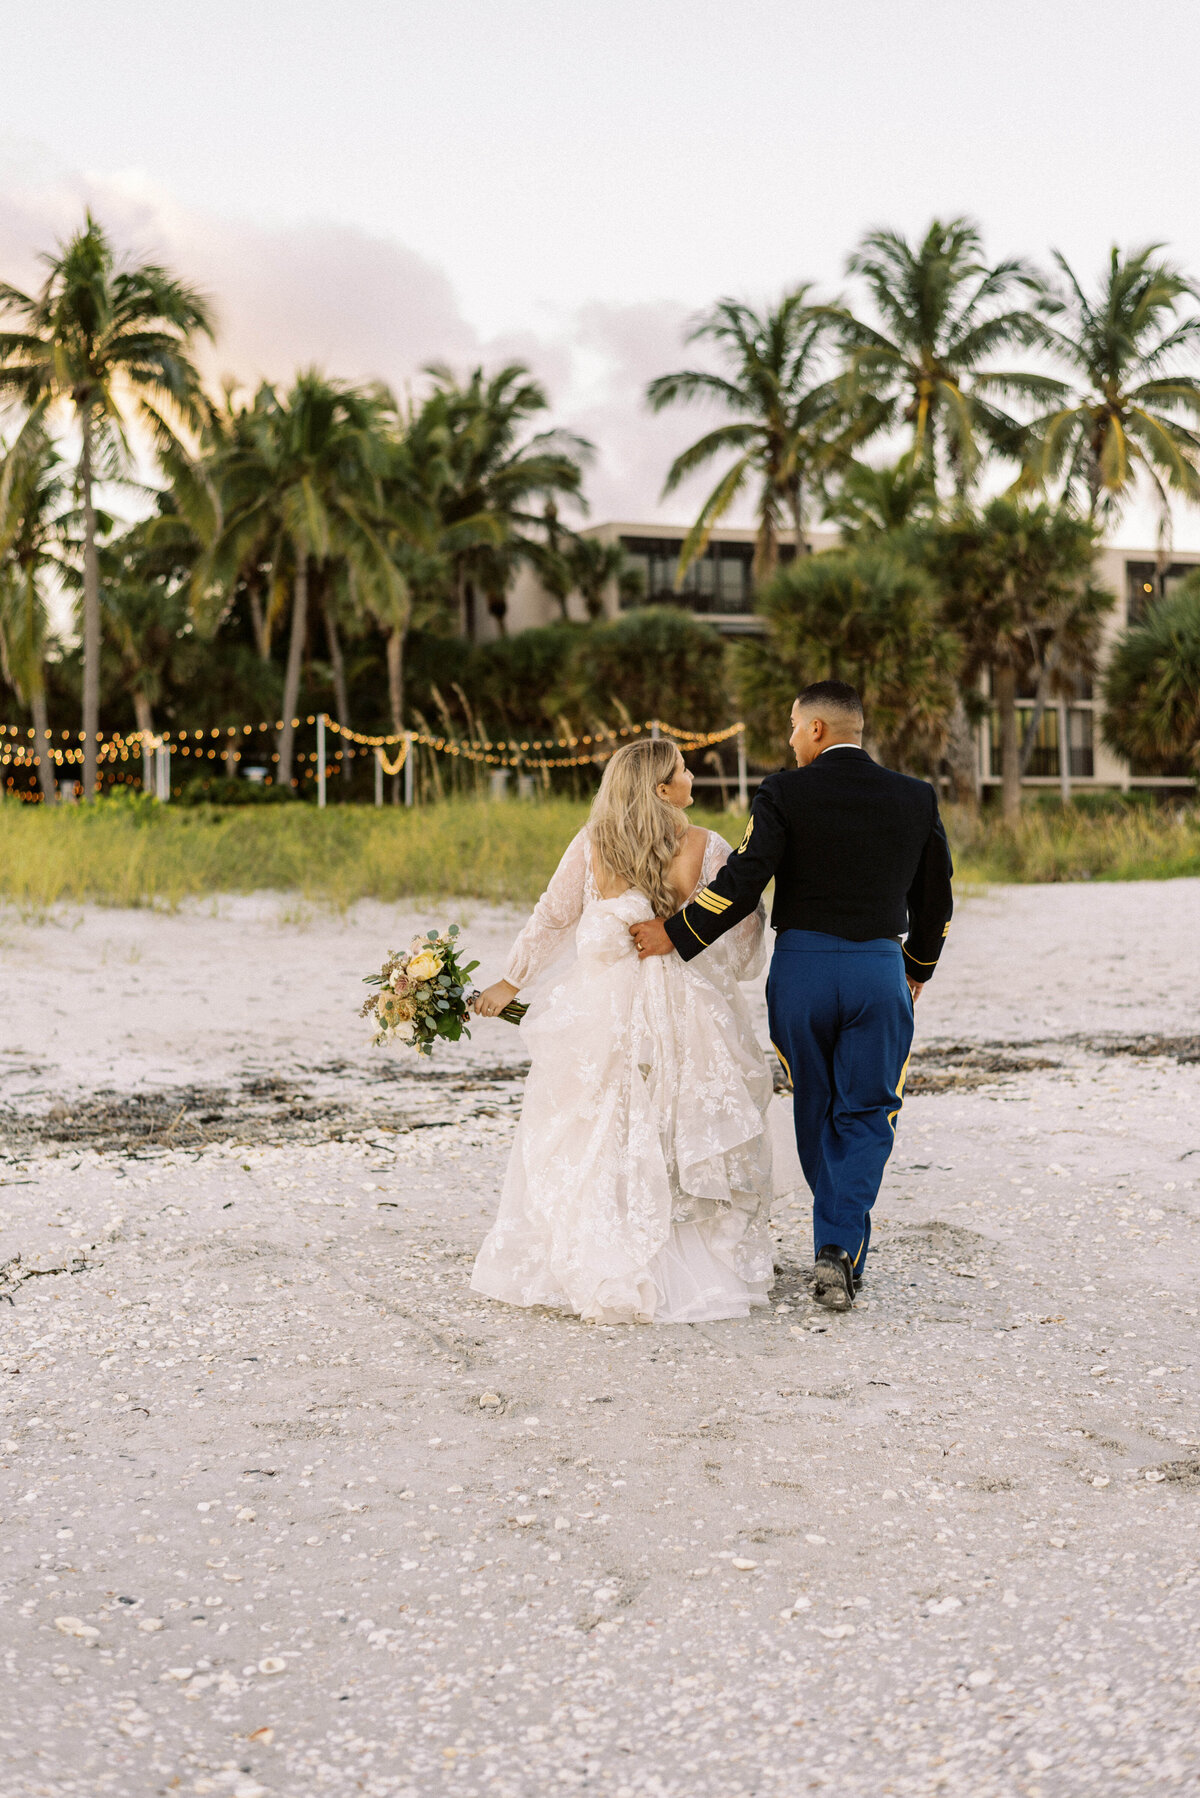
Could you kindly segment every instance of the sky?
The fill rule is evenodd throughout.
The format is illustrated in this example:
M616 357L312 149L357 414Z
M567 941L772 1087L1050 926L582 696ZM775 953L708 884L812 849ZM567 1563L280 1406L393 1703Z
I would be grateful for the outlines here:
M823 0L339 0L38 0L0 0L0 278L35 281L36 260L92 206L126 250L164 258L213 296L222 328L208 371L248 383L315 363L346 379L375 378L418 392L425 364L526 361L549 387L555 417L597 445L588 484L592 518L689 521L701 487L660 499L664 470L704 421L684 411L651 418L641 401L647 379L693 359L682 343L689 320L724 293L763 303L803 279L830 296L846 291L845 258L864 231L884 224L917 234L934 215L977 217L991 255L1064 253L1090 278L1111 247L1162 241L1185 267L1200 272L1200 209L1196 204L1200 11L1190 0ZM1152 512L1137 505L1120 531L1124 542L1152 541ZM1200 514L1178 512L1176 544L1200 549Z

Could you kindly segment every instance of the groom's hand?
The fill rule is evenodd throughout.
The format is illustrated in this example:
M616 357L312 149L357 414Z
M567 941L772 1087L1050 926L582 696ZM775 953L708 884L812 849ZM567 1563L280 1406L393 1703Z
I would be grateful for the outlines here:
M924 982L915 981L909 978L908 983L914 1007L923 990Z
M639 959L645 959L654 955L666 955L675 951L662 919L653 919L629 925L629 929L637 947Z

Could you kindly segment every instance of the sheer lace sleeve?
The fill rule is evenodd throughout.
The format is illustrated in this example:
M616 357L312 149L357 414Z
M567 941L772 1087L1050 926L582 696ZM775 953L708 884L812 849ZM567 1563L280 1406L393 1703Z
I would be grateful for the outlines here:
M706 951L706 955L722 955L734 979L741 981L753 978L761 972L765 963L764 945L766 921L765 905L761 899L755 910L720 938ZM702 865L702 882L708 883L733 853L732 846L718 833L710 831Z
M566 947L567 936L579 919L585 902L589 849L587 833L582 830L572 841L528 921L516 939L502 977L520 989L532 980Z

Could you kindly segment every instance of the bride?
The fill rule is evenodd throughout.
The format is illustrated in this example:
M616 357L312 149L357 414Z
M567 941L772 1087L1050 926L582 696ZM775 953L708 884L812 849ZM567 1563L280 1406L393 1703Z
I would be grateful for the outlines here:
M557 958L575 932L575 959L533 1003L521 1028L532 1057L521 1117L496 1220L475 1261L472 1289L512 1305L552 1307L593 1323L681 1323L740 1317L765 1301L773 1270L768 1218L772 1173L765 1119L773 1084L737 983L762 969L764 922L762 906L693 962L659 956L639 961L629 924L673 914L703 890L732 852L720 834L687 825L693 779L673 742L645 740L619 748L608 764L587 825L573 840L513 949L503 978L477 997L476 1011L493 1017Z

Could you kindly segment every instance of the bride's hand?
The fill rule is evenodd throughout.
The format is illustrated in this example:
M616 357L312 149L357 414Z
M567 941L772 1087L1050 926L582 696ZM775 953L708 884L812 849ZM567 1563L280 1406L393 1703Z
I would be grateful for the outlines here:
M501 979L478 994L473 1003L473 1009L477 1015L488 1017L497 1016L516 996L519 989L508 981Z

